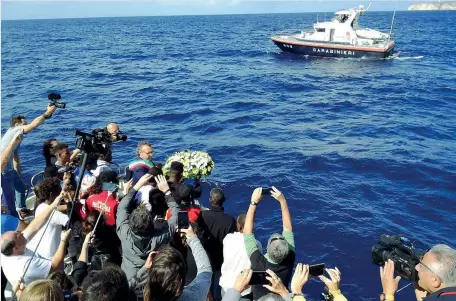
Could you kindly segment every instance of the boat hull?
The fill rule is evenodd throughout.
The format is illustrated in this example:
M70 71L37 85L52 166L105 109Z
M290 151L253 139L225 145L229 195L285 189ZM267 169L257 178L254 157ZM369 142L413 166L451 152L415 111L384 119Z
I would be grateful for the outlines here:
M360 46L343 45L324 43L304 42L271 37L272 41L283 51L298 54L307 55L315 57L325 57L348 58L359 58L363 57L372 58L386 58L392 55L394 48L394 42L392 41L384 48L358 47Z

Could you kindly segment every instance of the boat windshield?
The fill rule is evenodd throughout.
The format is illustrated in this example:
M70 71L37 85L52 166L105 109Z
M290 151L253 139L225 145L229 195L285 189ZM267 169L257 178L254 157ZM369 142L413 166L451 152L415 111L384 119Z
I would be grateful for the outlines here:
M349 18L349 15L343 14L339 14L335 16L335 19L340 22L343 23Z

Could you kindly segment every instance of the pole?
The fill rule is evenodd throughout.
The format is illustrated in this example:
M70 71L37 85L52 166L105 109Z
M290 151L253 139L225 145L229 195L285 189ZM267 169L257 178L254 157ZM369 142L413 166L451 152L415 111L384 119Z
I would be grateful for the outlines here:
M75 203L78 197L81 185L84 175L87 164L87 160L88 156L87 152L84 151L83 154L82 164L80 168L81 168L79 178L71 206L71 209L69 214L69 218L70 222L68 224L66 229L69 229L71 222L72 217L74 208L75 207Z
M389 34L388 38L388 42L390 42L393 29L393 27L395 19L396 9L397 11L398 0L396 0L396 5L394 11L392 20Z

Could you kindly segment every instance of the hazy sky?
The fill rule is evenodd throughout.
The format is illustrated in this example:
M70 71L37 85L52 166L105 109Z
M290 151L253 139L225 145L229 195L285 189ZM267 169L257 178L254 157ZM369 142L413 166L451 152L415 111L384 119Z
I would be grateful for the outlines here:
M177 15L222 14L272 13L303 12L332 12L338 9L355 7L360 4L369 5L369 1L332 1L322 0L318 1L302 0L151 0L95 1L86 0L74 1L67 0L53 1L7 0L1 0L1 14L3 20L20 19L76 18L85 17L144 16ZM418 1L404 0L399 1L393 0L377 0L372 2L371 11L393 11L397 4L398 10L406 10L409 4Z

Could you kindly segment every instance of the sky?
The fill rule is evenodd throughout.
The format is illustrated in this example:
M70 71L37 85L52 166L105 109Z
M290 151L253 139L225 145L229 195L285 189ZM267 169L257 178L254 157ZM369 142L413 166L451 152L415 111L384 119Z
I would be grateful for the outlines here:
M54 1L46 0L39 1L25 0L1 0L1 12L2 20L33 19L73 18L96 17L151 16L176 15L199 15L232 14L273 13L327 12L333 12L339 9L355 7L360 4L369 5L369 1L321 0L317 1L313 0L122 0L109 0L101 1L81 0L77 1L67 0ZM393 11L397 5L397 10L406 10L409 5L420 1L408 0L376 0L372 2L371 11Z

